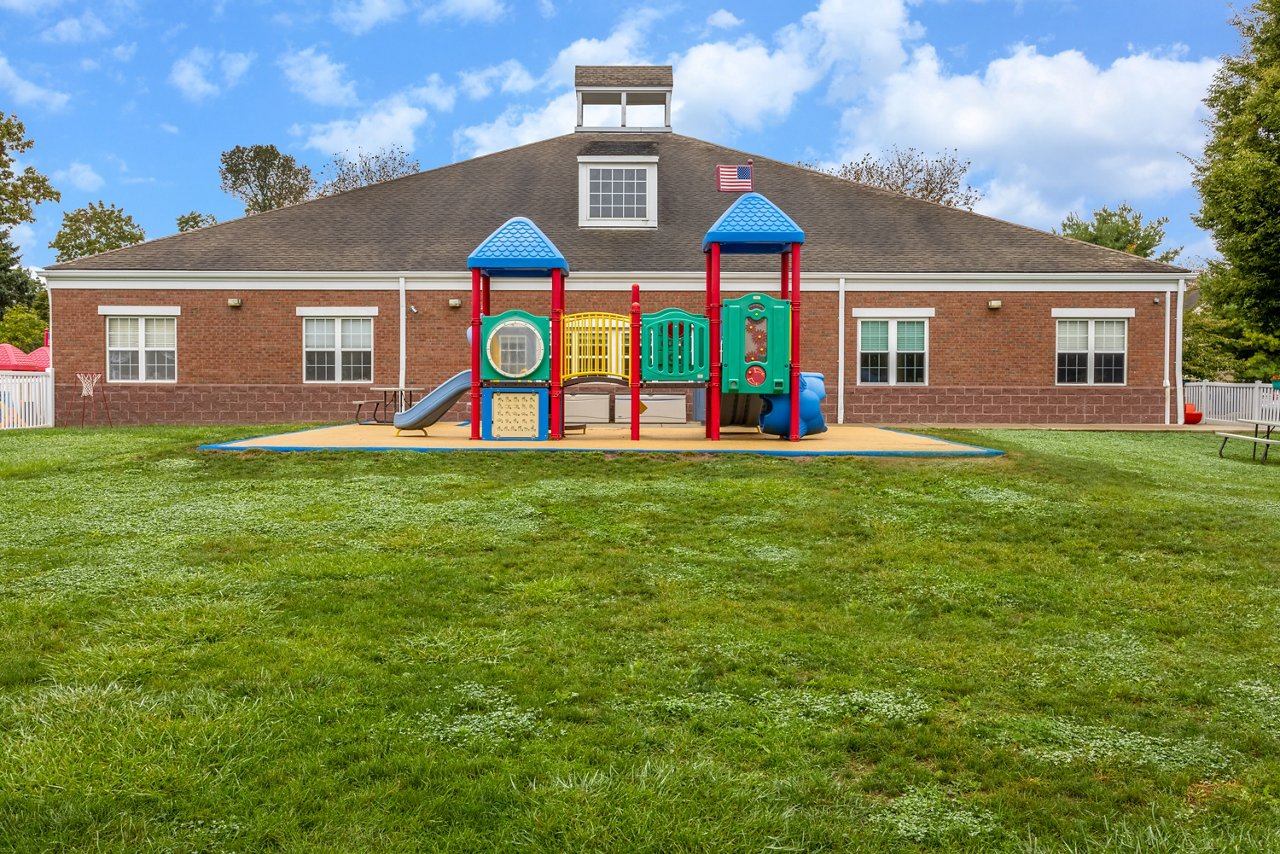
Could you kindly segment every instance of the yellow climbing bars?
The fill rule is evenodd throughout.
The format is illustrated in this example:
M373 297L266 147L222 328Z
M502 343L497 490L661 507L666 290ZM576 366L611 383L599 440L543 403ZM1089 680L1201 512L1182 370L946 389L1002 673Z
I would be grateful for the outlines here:
M610 377L625 381L629 380L630 319L625 315L597 312L565 314L562 324L562 379L592 376Z

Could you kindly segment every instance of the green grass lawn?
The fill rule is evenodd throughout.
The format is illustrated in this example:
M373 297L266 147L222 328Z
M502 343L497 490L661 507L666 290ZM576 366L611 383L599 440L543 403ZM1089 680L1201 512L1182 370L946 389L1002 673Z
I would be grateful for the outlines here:
M1220 461L1213 436L1002 431L947 432L946 437L1007 450L1001 459L891 460L547 454L199 453L194 446L265 431L188 428L0 433L0 850L315 851L431 850L640 851L771 850L1278 851L1280 841L1280 466L1251 464L1244 449Z

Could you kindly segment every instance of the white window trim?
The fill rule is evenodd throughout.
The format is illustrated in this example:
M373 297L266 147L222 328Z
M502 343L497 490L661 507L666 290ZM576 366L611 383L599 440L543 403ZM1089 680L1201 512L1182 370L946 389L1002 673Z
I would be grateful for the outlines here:
M138 333L139 375L137 379L111 379L110 354L112 349L121 350L127 348L111 348L109 338L109 323L104 323L104 353L106 362L103 376L108 384L176 384L178 380L178 355L177 322L174 320L174 379L146 379L146 353L145 320L149 318L165 318L177 316L178 312L176 306L172 312L156 312L154 307L140 307L144 314L119 313L113 312L104 314L103 308L119 308L128 311L132 307L109 307L99 306L99 314L109 318L133 319L138 321ZM155 350L169 348L149 348Z
M180 306L118 306L98 305L98 315L103 316L151 317L170 316L181 316L181 310Z
M295 311L297 317L340 318L373 317L379 316L379 309L376 305L366 307L297 307Z
M1080 314L1072 314L1060 317L1055 314L1054 331L1055 344L1053 370L1056 387L1071 388L1088 387L1111 388L1123 388L1128 386L1130 361L1128 355L1130 325L1125 315L1098 314L1096 309L1092 313ZM1125 324L1124 381L1119 383L1102 383L1094 381L1095 335L1095 320L1123 320ZM1059 320L1080 320L1089 321L1087 336L1087 349L1086 382L1062 382L1058 380L1057 358L1060 353L1065 352L1058 348L1058 334L1057 329ZM1120 351L1108 350L1103 353L1114 353ZM1126 311L1125 309L1109 311Z
M1054 319L1120 319L1134 318L1136 314L1135 308L1052 308L1051 314Z
M302 380L304 384L325 385L367 385L365 380L353 381L341 379L341 366L343 349L341 345L341 319L367 319L371 316L367 314L360 315L334 314L300 315L299 316L340 321L335 324L335 345L332 351L335 355L335 378L331 380L307 380L306 355L308 351L306 344L306 322L302 323ZM371 384L376 374L376 332L374 322L370 319L370 378L367 383ZM322 348L311 348L320 352ZM328 352L328 347L322 349Z
M587 228L656 228L658 224L657 207L657 156L584 155L577 158L579 165L579 226ZM646 188L646 209L649 215L645 218L626 219L612 218L590 218L590 168L602 166L617 168L643 168L647 171Z
M916 314L897 312L883 313L890 310L879 309L863 310L855 309L854 316L860 319L856 326L855 372L858 386L876 387L880 388L900 386L907 388L921 388L928 387L932 360L930 356L930 318L934 317L934 309L907 309L902 312L929 312L925 314ZM913 321L924 320L924 344L925 366L923 383L901 383L896 380L897 344L897 324L898 320ZM890 320L888 348L889 361L887 382L866 382L862 381L861 358L861 320ZM861 315L859 311L870 311L875 313Z
M897 309L889 308L854 308L851 315L856 318L877 319L907 319L934 318L937 311L933 308L901 308Z

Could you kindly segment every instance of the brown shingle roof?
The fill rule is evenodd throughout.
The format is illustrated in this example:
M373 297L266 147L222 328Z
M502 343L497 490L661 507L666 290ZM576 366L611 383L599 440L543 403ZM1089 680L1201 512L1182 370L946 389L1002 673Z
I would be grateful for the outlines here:
M577 66L575 70L575 86L580 87L673 87L672 66Z
M745 162L746 154L686 136L669 133L627 135L626 142L658 153L658 227L647 229L585 229L578 227L578 155L623 142L616 133L575 133L511 149L380 184L54 266L50 270L323 271L465 271L467 255L495 228L514 215L529 216L554 241L576 271L703 271L701 238L737 195L715 191L714 165ZM756 188L784 210L807 232L802 266L810 273L1172 273L1180 269L976 214L906 197L756 156ZM731 269L773 269L774 261L734 257Z

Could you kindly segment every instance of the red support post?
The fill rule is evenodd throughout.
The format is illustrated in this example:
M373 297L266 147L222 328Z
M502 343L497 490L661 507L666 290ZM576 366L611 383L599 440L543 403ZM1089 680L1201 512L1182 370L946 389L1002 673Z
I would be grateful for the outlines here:
M791 381L790 398L791 403L789 437L791 441L800 441L800 346L801 326L800 322L801 300L801 244L793 243L791 249L791 356L790 377Z
M631 416L630 421L632 441L640 441L640 420L641 352L642 340L641 327L640 286L633 282L631 294L630 351L629 357L630 365Z
M720 438L721 386L721 313L720 280L721 248L719 242L713 242L710 247L707 295L709 330L709 344L710 378L707 403L707 438L717 442Z
M481 283L482 287L481 313L485 316L491 316L491 278L487 275L482 275Z
M481 439L481 354L482 347L481 334L481 273L479 269L472 269L471 323L471 387L470 418L470 439L475 440Z
M550 345L551 359L550 412L549 439L558 440L563 439L562 394L562 340L562 322L564 306L564 287L563 270L553 269L552 274L551 339Z
M785 253L780 255L781 263L781 273L780 298L785 300L789 298L789 255Z

